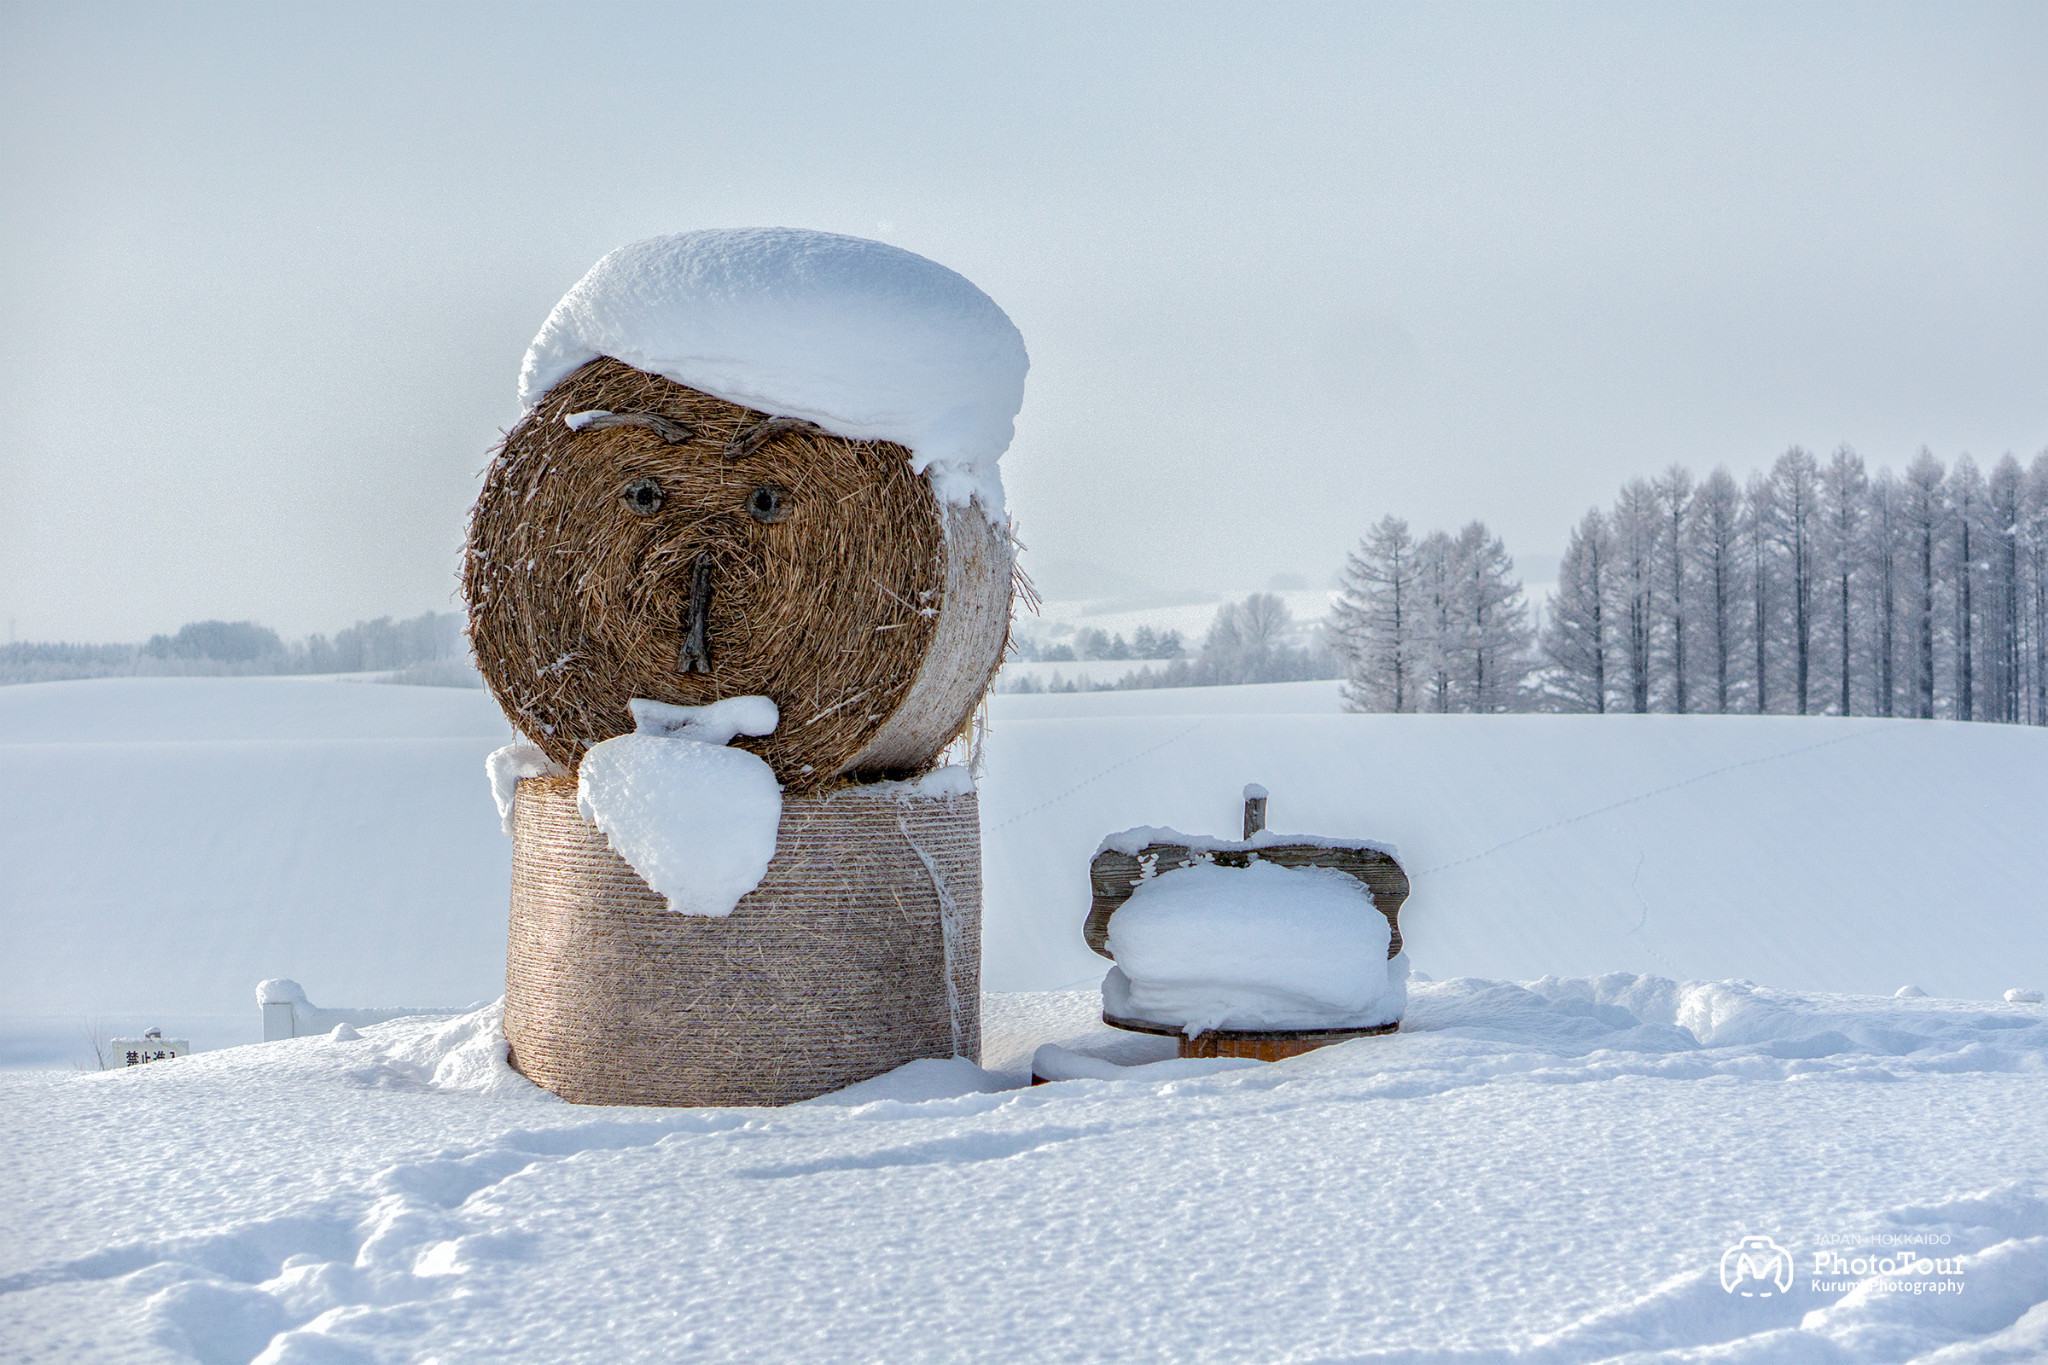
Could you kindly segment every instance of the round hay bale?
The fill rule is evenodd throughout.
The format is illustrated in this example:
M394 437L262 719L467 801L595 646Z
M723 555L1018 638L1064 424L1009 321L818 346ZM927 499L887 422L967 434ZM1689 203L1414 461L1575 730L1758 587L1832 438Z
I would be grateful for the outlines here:
M734 695L767 695L783 717L774 735L736 742L760 755L790 791L814 790L836 780L907 776L922 772L970 721L1006 646L1015 549L978 506L941 504L900 444L841 439L808 424L742 407L606 357L587 364L556 385L507 433L471 518L463 581L475 658L511 723L572 773L586 747L632 730L630 698L697 706Z
M814 1097L923 1057L979 1056L980 865L976 798L906 796L902 787L854 786L786 799L776 855L761 885L724 919L674 913L578 814L573 777L527 778L518 785L504 1028L515 1068L571 1102L659 1105L777 1105Z

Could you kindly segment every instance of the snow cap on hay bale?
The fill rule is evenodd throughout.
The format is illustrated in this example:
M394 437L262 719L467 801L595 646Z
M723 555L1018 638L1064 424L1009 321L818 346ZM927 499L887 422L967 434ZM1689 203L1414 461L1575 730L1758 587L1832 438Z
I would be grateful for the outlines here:
M630 698L697 706L729 696L767 695L782 711L775 734L738 743L760 755L791 790L924 771L969 721L1003 653L1014 565L996 462L1010 438L1028 362L1014 325L984 293L946 268L886 244L785 228L691 233L632 244L605 256L556 307L527 355L520 386L527 410L504 439L472 517L463 579L478 666L509 719L556 762L572 770L588 746L633 730Z

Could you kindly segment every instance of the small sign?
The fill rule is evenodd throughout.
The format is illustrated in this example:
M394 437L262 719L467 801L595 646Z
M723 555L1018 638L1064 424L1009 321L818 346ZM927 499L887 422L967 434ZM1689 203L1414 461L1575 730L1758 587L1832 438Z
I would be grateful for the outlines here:
M169 1039L158 1036L148 1036L141 1038L118 1038L110 1041L109 1047L114 1067L138 1066L145 1063L172 1059L188 1055L191 1049L190 1041L182 1039Z

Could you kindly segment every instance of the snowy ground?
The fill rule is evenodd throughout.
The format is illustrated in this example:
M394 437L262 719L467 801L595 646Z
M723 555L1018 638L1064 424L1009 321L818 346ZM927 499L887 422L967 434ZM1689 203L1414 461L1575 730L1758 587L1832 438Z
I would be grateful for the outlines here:
M293 679L133 679L0 689L1 1041L15 1066L75 1059L74 1029L90 1014L191 1033L200 1055L128 1072L0 1074L10 1178L0 1184L0 1343L21 1360L951 1359L2025 1361L2048 1357L2048 1007L1997 1000L2005 987L2048 985L2048 735L2002 726L1783 719L1342 717L1331 684L997 699L984 793L988 1069L928 1062L830 1102L777 1111L594 1110L557 1103L504 1069L491 1013L255 1047L254 981L291 974L323 1005L456 1004L498 993L508 853L480 769L505 730L482 693ZM1277 828L1392 840L1416 882L1402 925L1421 971L1403 1031L1272 1066L1194 1066L1018 1090L1033 1048L1049 1042L1149 1061L1163 1043L1101 1029L1091 988L1105 966L1079 943L1087 856L1104 832L1140 822L1230 834L1244 781L1271 787ZM1792 1289L1765 1297L1722 1288L1723 1253L1745 1236L1770 1237L1794 1257Z
M1266 1067L993 1090L1021 1076L925 1062L836 1102L776 1110L653 1111L573 1108L527 1086L499 1063L491 1014L223 1051L126 1073L1 1076L13 1161L0 1195L0 1336L22 1360L244 1361L737 1360L2021 1361L2048 1358L2048 1018L2038 1006L1820 996L1615 976L1602 980L1421 985L1405 1031ZM1087 1044L1092 999L1053 993L990 997L991 1066L1016 1068L1031 1039ZM1790 1291L1762 1296L1723 1289L1722 1255L1746 1236L1768 1238L1795 1258ZM1904 1273L1873 1274L1870 1261L1905 1257ZM1814 1273L1829 1254L1861 1270Z

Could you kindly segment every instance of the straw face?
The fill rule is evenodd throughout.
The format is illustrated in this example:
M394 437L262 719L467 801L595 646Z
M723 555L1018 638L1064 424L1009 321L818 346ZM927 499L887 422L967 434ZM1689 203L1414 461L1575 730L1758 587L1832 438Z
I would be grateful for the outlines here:
M630 698L696 706L729 696L764 695L778 703L782 720L773 736L736 742L760 754L791 790L813 789L840 778L910 775L927 769L943 744L969 721L1007 642L1012 546L975 508L943 508L897 444L847 441L791 419L775 419L606 358L589 363L554 387L506 436L472 517L463 579L478 666L511 722L558 763L573 770L587 746L631 730Z
M857 786L786 800L776 857L762 883L726 919L674 914L577 814L572 777L523 780L518 786L505 1026L514 1066L536 1082L573 1102L679 1105L789 1103L843 1087L922 1057L979 1056L980 877L977 802L973 795L906 800Z

